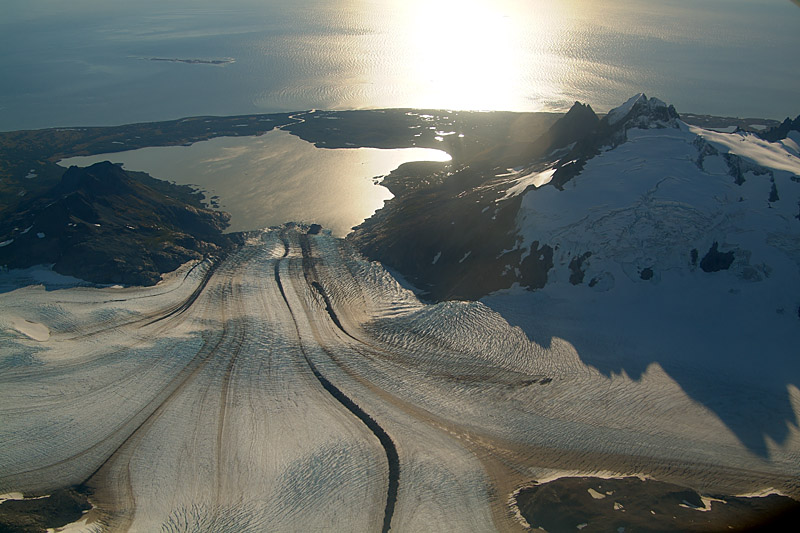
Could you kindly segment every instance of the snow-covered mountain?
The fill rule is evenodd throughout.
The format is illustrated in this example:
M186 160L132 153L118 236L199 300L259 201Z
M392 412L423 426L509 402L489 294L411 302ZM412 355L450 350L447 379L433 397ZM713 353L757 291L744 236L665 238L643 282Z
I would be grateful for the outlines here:
M724 134L684 124L673 107L639 93L599 121L589 107L578 104L545 135L531 145L538 147L526 161L504 169L502 157L492 157L493 169L476 180L473 167L454 171L443 185L414 191L389 202L385 210L358 229L352 239L367 255L401 271L434 299L465 298L474 299L513 285L534 289L563 280L603 290L621 275L657 284L664 270L680 266L689 271L713 272L730 269L743 279L764 279L770 263L797 262L796 225L800 225L800 185L796 185L800 168L795 131L779 142L769 143L751 133ZM800 301L784 303L797 314ZM757 227L766 239L753 236Z
M684 123L672 106L640 93L596 122L588 134L573 130L573 142L550 146L545 154L513 168L493 168L493 176L428 192L427 204L442 197L441 210L418 217L428 227L423 231L408 220L389 230L398 215L424 206L420 194L398 198L351 237L368 255L393 267L435 299L480 299L542 346L561 338L574 345L582 360L608 375L623 374L638 379L657 363L693 397L717 413L752 450L768 455L770 442L783 442L789 425L798 426L800 370L800 184L799 133L788 128L774 143L748 132L720 133ZM747 383L749 393L739 413L729 409L730 387ZM372 241L366 235L377 226L384 241ZM458 183L458 171L450 179Z
M772 144L748 133L724 134L689 126L678 119L674 109L656 99L638 95L608 114L604 122L611 128L620 124L591 158L563 161L533 176L520 176L499 203L528 183L515 221L519 242L516 248L530 254L533 242L553 248L553 266L548 272L548 283L586 284L597 291L610 290L623 277L635 282L660 283L664 274L674 271L701 276L725 270L736 281L769 285L769 278L796 279L800 256L800 163L793 138ZM582 165L581 173L553 187L544 187L546 180L535 176L558 176L558 171L570 165ZM775 308L797 316L800 295L780 291L782 298L775 301Z

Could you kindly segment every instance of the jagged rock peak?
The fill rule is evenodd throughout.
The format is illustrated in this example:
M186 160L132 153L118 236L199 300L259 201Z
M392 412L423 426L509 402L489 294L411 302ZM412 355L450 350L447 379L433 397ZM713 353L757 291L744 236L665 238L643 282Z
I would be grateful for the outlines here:
M593 110L589 104L584 104L576 100L565 116L566 117L574 116L593 117L598 120L596 115Z
M614 127L622 125L626 127L677 127L677 121L680 117L674 107L656 98L648 98L644 93L639 93L628 100L620 106L611 110L605 118L609 126Z
M583 139L594 133L600 120L590 106L576 101L572 108L552 126L547 134L550 141L550 147L555 148L562 147Z
M578 127L582 128L588 132L596 127L600 120L589 104L583 104L576 101L567 113L557 123L561 128L570 127L574 128Z
M800 114L793 120L787 117L781 125L769 129L759 134L760 137L770 142L775 142L788 137L789 133L793 131L800 132Z

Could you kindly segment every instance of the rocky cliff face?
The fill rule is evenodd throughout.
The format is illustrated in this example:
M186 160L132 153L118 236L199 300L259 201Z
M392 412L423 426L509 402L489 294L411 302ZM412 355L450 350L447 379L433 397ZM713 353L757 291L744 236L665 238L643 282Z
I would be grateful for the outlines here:
M60 182L42 194L26 199L13 214L0 221L0 264L10 268L23 268L39 264L52 264L56 272L93 282L148 285L158 282L161 273L173 270L186 261L222 252L238 239L221 233L230 219L227 214L203 208L199 201L193 204L169 195L169 184L159 184L158 190L133 175L110 163L104 161L87 168L72 167L65 172Z

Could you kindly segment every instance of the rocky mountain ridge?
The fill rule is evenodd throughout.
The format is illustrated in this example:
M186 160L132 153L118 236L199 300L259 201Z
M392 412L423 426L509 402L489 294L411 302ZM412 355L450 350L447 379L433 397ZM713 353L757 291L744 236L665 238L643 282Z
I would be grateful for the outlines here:
M768 143L749 133L723 134L686 125L672 105L638 94L599 120L590 107L578 103L531 146L538 146L527 163L506 169L499 157L481 162L489 170L480 177L456 171L442 185L399 195L349 237L370 258L380 260L403 274L434 299L477 299L491 292L516 286L534 290L557 280L599 288L607 287L612 276L606 261L620 264L632 279L656 283L665 268L698 269L707 274L733 268L742 279L764 279L770 272L769 262L757 261L756 244L737 245L733 233L748 231L739 221L755 214L771 240L768 248L799 262L792 223L800 222L800 160L783 144Z
M72 167L66 171L58 183L42 194L25 198L12 215L4 218L0 224L0 264L10 268L24 268L40 264L51 264L56 272L98 283L118 283L136 285L150 285L159 281L161 273L172 271L187 261L223 252L237 241L237 236L222 235L230 217L225 213L205 208L199 201L187 203L183 189L170 196L167 182L151 183L152 179L128 172L106 161L86 168Z

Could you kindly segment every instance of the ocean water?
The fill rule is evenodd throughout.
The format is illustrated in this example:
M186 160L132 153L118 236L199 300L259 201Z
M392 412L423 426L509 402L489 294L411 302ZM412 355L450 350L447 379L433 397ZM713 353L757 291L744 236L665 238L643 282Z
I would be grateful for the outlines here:
M577 99L603 112L641 91L674 104L679 111L748 117L781 118L800 113L800 7L789 0L608 0L600 3L589 0L326 0L231 0L225 1L191 0L116 2L101 0L3 0L0 16L0 130L83 125L109 125L201 115L223 115L297 110L407 107L452 109L565 110Z

